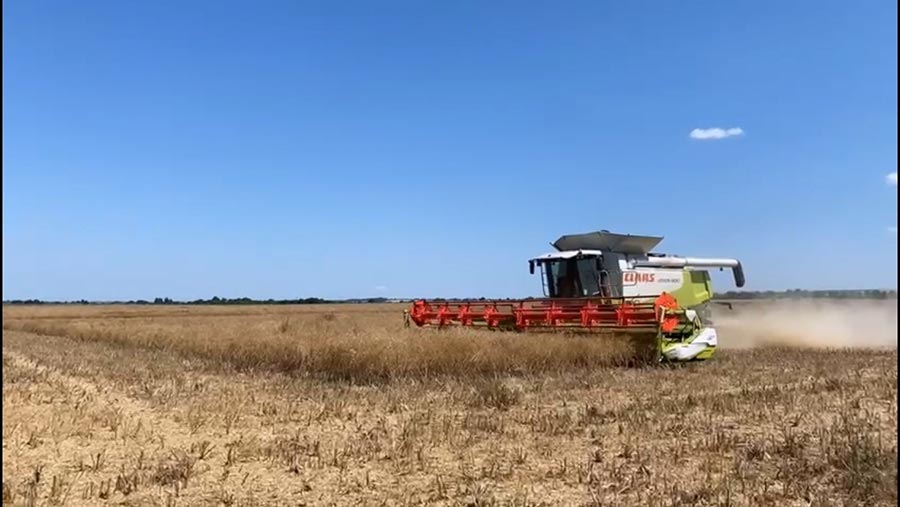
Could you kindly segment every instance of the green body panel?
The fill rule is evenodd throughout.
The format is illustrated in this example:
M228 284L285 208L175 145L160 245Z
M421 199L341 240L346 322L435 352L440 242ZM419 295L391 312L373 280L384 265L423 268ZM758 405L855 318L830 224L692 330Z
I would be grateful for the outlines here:
M671 294L682 308L692 308L712 300L713 293L711 279L707 271L697 270L684 270L684 277L685 282L681 288L671 293Z
M715 347L708 347L702 351L695 359L696 360L704 360L709 359L714 355L715 351Z
M703 270L685 270L684 283L681 288L671 293L682 309L694 309L710 301L713 295L711 279L708 272ZM661 354L670 349L681 346L686 343L691 343L701 332L703 325L698 314L697 320L680 326L670 335L659 334L658 345ZM693 360L708 360L714 355L715 347L707 346Z

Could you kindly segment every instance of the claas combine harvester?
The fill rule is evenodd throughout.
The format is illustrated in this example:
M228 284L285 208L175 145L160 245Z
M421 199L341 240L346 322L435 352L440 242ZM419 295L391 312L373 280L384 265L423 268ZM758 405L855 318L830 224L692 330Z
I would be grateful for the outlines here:
M744 286L744 276L741 264L737 259L683 257L651 252L663 238L659 237L617 234L605 231L561 236L553 245L557 251L528 260L531 273L540 271L545 297L513 301L457 300L416 300L406 314L406 325L413 321L418 327L472 326L498 330L525 331L545 330L608 333L628 333L651 338L653 355L659 361L703 360L712 357L717 344L717 333L712 323L710 308L713 293L708 268L732 269L736 287Z

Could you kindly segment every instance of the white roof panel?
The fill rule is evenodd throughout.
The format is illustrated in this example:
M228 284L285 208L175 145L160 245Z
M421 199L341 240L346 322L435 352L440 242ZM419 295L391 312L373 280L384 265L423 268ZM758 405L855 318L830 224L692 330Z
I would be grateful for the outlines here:
M568 259L581 256L594 257L598 257L603 255L603 252L599 250L594 250L587 249L583 250L572 250L555 252L549 253L530 259L532 261L536 261L560 259Z

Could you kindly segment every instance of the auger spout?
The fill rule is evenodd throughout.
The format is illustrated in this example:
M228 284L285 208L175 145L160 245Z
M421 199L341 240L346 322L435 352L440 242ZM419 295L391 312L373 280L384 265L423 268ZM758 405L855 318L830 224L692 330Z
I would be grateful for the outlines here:
M721 258L670 257L668 256L663 257L651 256L644 260L636 260L631 263L634 267L664 267L675 268L694 267L717 268L732 268L735 284L739 288L744 286L745 280L741 262L735 259Z

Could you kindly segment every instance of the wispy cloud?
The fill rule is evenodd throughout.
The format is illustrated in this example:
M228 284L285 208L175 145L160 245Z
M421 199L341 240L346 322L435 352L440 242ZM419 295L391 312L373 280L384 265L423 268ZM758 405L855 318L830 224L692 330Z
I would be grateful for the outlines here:
M897 234L897 226L891 226L887 228L888 231L893 234Z
M715 140L735 136L739 136L743 134L743 130L739 127L725 129L719 128L700 129L699 127L691 131L690 136L691 138L701 140Z
M388 290L388 287L381 285L379 285L374 288L376 292L384 292Z

